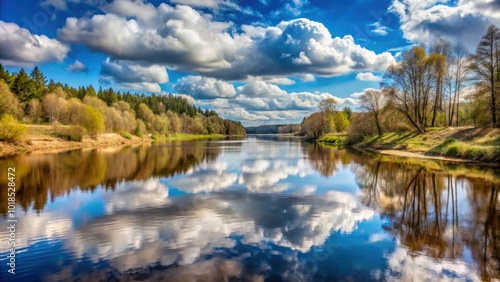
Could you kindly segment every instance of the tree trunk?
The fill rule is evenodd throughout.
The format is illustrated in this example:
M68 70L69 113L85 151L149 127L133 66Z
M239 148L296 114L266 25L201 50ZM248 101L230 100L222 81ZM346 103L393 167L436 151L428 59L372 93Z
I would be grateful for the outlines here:
M423 130L421 126L418 122L418 120L416 121L413 120L409 114L404 112L405 111L401 111L407 118L416 130L420 133L424 133L425 131L425 125Z
M498 127L496 113L496 96L495 98L496 93L495 88L496 87L493 75L490 80L491 90L491 110L493 127Z
M441 82L441 77L438 77L435 101L433 109L433 115L431 123L431 127L434 127L438 108L438 103L439 105L440 110L442 106L441 95L441 87L442 89Z
M375 117L376 125L378 131L378 135L381 136L382 136L382 130L380 124L379 118L377 114Z

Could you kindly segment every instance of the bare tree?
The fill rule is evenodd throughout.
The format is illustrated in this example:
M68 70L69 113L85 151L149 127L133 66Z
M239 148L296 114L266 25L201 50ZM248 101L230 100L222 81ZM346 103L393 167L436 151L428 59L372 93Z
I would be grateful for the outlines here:
M65 111L67 101L58 94L56 93L50 93L46 95L45 95L42 101L42 105L45 113L46 113L49 118L50 123L54 123L56 121L60 122L61 120L62 115Z
M444 95L443 96L444 88L444 84L445 76L447 69L448 61L453 48L450 42L444 39L440 39L435 43L431 49L431 53L430 58L432 61L436 78L434 103L433 110L431 126L435 126L435 123L438 111L443 111L444 109L443 105Z
M446 56L442 54L432 53L429 58L429 61L432 66L436 80L435 87L434 105L433 106L431 126L434 127L438 111L442 111L442 107L444 78L447 67L446 64Z
M451 110L449 113L449 125L452 125L455 105L456 105L456 126L459 126L459 116L460 94L463 86L467 78L468 70L466 62L466 58L468 54L466 47L462 43L458 43L454 45L453 58L452 72L453 82L453 101L451 104Z
M36 124L39 124L40 118L42 114L42 106L39 100L37 99L31 99L28 104L29 116L31 121Z
M380 120L380 116L383 109L387 102L384 95L382 91L374 90L375 89L370 89L365 91L365 92L359 99L362 108L373 116L378 132L379 136L383 135L382 134L382 130Z
M428 118L432 111L431 91L435 84L435 80L434 71L425 50L421 47L414 47L409 51L404 53L402 61L389 67L384 77L384 82L382 85L395 108L402 113L416 130L421 133L425 132Z
M488 29L486 33L482 38L477 48L475 53L470 56L470 62L469 67L476 75L477 80L483 81L487 82L487 87L491 96L490 99L490 109L492 125L496 127L500 126L497 119L497 106L496 104L498 83L498 78L500 74L500 30L495 25L491 25Z

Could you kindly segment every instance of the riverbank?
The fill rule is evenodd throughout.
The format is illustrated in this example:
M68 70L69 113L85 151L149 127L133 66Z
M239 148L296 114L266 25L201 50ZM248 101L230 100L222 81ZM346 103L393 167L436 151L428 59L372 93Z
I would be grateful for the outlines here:
M328 145L337 146L342 146L347 143L347 134L345 133L329 133L331 134L326 134L320 137L317 141L317 142Z
M179 133L175 133L170 136L165 138L164 140L169 141L187 141L192 140L211 139L218 139L226 137L225 135L219 134L209 134L205 135L195 134Z
M22 140L11 143L7 142L0 142L0 157L10 156L22 153L38 153L42 154L47 153L54 153L71 150L85 148L103 148L127 145L145 144L150 143L153 141L150 137L146 136L142 138L135 136L131 136L130 139L124 137L117 133L109 133L99 134L96 139L92 139L86 136L80 141L69 141L55 136L51 125L26 125L27 129L27 133Z
M498 166L500 159L500 130L492 128L456 127L448 128L437 128L421 134L411 132L399 133L386 133L380 136L369 137L360 142L354 144L354 147L364 149L374 150L382 154L414 158L421 158L432 159L456 162L471 162Z
M38 154L53 153L85 148L89 149L98 148L106 148L130 145L134 145L147 144L159 142L195 140L224 138L224 135L216 134L205 135L178 133L165 137L166 136L145 135L141 138L130 134L110 133L99 134L96 139L92 139L86 136L80 141L69 141L63 138L58 137L54 133L53 127L49 125L26 125L27 129L27 133L22 140L11 143L7 142L0 142L0 157L4 157L24 153Z

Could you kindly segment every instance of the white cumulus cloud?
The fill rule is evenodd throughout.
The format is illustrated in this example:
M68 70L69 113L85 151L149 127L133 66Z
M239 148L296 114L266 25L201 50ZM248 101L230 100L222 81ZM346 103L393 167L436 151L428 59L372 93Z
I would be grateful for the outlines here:
M103 83L115 83L122 87L159 93L161 90L160 84L166 83L170 80L166 69L164 66L153 64L141 64L124 60L112 60L109 58L102 63L100 81Z
M361 72L356 75L356 80L365 81L381 81L382 79L382 77L374 75L373 73L369 72Z
M465 44L471 52L475 49L481 37L486 31L487 27L491 24L500 24L500 5L498 1L486 0L461 0L457 1L451 0L394 0L389 10L399 16L400 20L400 27L405 38L415 43L431 44L436 40L440 38L448 39L453 42L461 42Z
M178 80L174 87L177 92L184 94L186 94L198 99L206 99L223 98L221 97L227 98L235 96L236 92L234 86L230 83L212 78L203 77L199 76L187 76Z
M389 52L379 54L355 44L353 36L333 37L323 24L302 18L282 22L275 26L258 27L243 25L240 32L235 31L233 22L217 22L211 16L184 5L171 6L163 3L156 7L152 5L121 0L121 9L108 7L108 13L79 18L68 18L58 34L64 42L84 44L91 50L101 52L115 59L146 62L165 65L184 71L222 79L242 80L252 76L283 76L307 74L315 74L327 76L339 75L355 71L369 71L384 70L391 63L396 62Z
M78 60L75 60L74 63L70 64L67 68L68 71L75 73L84 72L88 72L89 70L83 63Z
M0 63L13 66L29 66L40 63L57 61L60 62L64 59L70 50L69 46L60 42L56 39L52 39L44 35L33 35L29 30L19 27L17 24L0 21Z

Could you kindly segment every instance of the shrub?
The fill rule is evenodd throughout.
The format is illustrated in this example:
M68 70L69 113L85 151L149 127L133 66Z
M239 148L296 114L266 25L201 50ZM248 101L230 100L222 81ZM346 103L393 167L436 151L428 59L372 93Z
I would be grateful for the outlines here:
M157 142L161 141L161 135L158 133L154 133L152 136L153 142Z
M334 122L337 132L341 132L345 130L349 125L349 121L346 113L344 112L336 112L334 116Z
M477 146L467 146L464 153L464 157L468 159L480 159L484 157L486 152L481 147Z
M458 141L454 138L447 138L443 143L443 145L449 145L457 142Z
M336 146L341 146L346 143L347 139L346 136L336 135L332 135L328 134L330 135L325 135L319 138L318 141L318 142L330 144Z
M69 141L78 141L78 142L82 141L87 132L85 128L81 126L77 125L73 125L75 126L63 127L58 127L56 128L54 133L53 134L58 137Z
M120 131L120 135L125 138L130 140L132 139L132 135L129 133L125 131Z
M141 138L143 137L143 133L147 132L146 131L146 126L144 122L140 119L137 119L137 126L134 133L137 136Z
M22 139L22 137L26 134L27 130L26 126L20 123L10 114L5 114L0 120L0 140L10 142Z
M83 121L83 125L90 135L90 137L95 139L96 138L98 133L102 132L105 128L104 119L100 111L95 108L91 106L86 106L84 111L85 115L85 120Z
M453 143L447 147L445 151L445 155L450 156L458 156L460 152L460 149L459 144L455 143Z
M23 112L22 109L22 104L20 104L18 99L16 95L11 92L8 84L3 81L5 80L1 79L0 80L0 116L4 114L10 114L16 117L21 117Z

